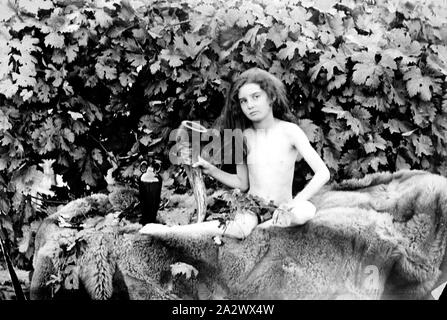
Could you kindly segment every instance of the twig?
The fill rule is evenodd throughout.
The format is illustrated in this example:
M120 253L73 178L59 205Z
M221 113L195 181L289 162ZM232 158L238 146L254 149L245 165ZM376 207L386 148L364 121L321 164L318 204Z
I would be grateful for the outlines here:
M0 245L3 255L5 258L7 265L9 273L10 273L11 281L13 285L17 300L22 301L23 301L27 300L20 285L20 283L16 273L13 267L11 260L3 242L4 234L0 227Z
M39 197L35 197L37 196L30 195L31 198L42 201L47 203L62 204L66 204L70 201L65 201L49 200Z

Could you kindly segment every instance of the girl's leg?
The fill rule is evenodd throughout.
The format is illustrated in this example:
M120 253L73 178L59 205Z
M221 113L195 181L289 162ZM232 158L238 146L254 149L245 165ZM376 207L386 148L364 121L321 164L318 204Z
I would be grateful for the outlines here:
M258 224L258 217L253 213L249 211L241 212L236 213L234 220L228 221L225 227L224 235L230 237L238 239L243 239L247 237Z
M153 223L147 224L140 229L138 233L146 234L154 236L162 237L166 237L172 235L195 237L199 238L205 236L213 236L217 235L222 234L223 230L219 225L219 221L209 221L205 222L197 223L187 225L169 226L162 224L157 224Z
M199 238L208 236L212 237L217 235L221 236L223 235L238 239L242 239L249 235L256 226L257 224L257 217L253 214L249 212L245 212L241 213L237 213L233 221L228 221L226 225L221 226L219 221L210 221L186 225L172 226L168 226L161 224L147 224L138 231L141 233L165 238L171 236L190 237Z

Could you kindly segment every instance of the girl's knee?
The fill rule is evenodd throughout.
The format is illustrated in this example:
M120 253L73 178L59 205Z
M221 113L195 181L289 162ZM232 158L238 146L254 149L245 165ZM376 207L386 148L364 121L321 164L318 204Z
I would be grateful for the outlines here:
M234 237L239 239L243 239L250 235L253 230L258 224L256 216L247 214L237 215L234 220L227 224L227 229L226 234Z
M241 240L245 238L250 234L253 229L245 224L238 223L234 221L231 221L227 223L224 233L225 236L227 236Z
M295 206L293 211L294 217L292 224L300 224L298 225L304 224L316 216L316 208L311 202L302 200L302 201L297 202Z
M249 236L253 230L256 226L256 224L242 224L241 227L241 239L243 239Z

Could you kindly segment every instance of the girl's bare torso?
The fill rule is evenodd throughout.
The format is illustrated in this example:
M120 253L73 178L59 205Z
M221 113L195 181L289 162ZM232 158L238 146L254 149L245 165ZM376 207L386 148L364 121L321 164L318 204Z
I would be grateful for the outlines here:
M289 202L292 198L292 186L294 171L294 165L299 154L297 150L294 146L288 133L289 126L294 124L281 121L274 127L267 130L257 129L247 129L244 133L247 144L247 163L249 179L249 193L260 197L268 201L273 200L276 205Z

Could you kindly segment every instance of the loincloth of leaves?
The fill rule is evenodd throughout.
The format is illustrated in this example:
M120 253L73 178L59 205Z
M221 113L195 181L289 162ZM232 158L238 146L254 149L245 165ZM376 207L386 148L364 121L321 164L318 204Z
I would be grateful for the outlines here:
M234 189L232 190L217 192L212 195L213 201L208 210L212 213L208 215L207 220L217 220L220 222L220 226L225 226L228 221L234 220L235 216L237 212L250 211L255 214L260 222L268 220L272 218L274 211L279 207L272 201L269 202L257 196L242 192L238 189Z

